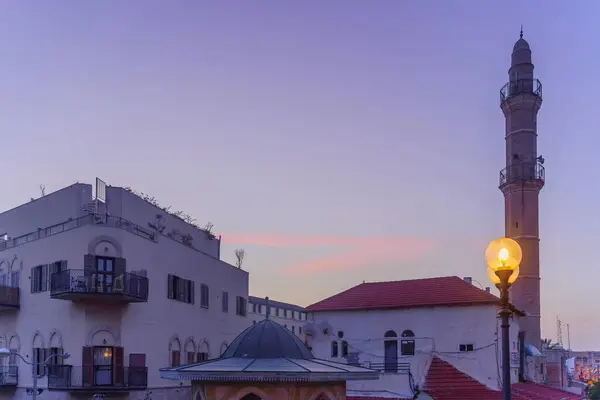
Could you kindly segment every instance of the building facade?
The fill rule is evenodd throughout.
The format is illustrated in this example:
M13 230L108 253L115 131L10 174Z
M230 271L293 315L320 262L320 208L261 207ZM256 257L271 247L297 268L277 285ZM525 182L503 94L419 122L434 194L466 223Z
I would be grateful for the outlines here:
M48 368L38 368L38 386L45 389L44 399L66 399L78 394L86 395L115 392L128 399L144 398L145 390L151 390L153 399L189 398L189 383L176 384L160 379L159 368L218 357L237 333L247 326L248 272L219 260L220 239L209 231L199 229L124 188L97 185L95 201L92 185L78 183L0 214L0 301L5 312L0 314L0 344L30 361L65 352L71 353L68 359L51 358ZM11 356L4 364L5 377L18 374L15 391L10 398L26 398L24 389L32 386L32 369L17 356Z
M541 317L539 240L539 193L544 185L545 179L544 159L537 153L537 116L542 103L542 85L534 76L530 45L524 39L521 31L521 37L514 45L509 72L509 81L500 91L501 108L505 116L506 166L500 173L499 186L505 198L505 236L516 240L523 249L523 259L520 265L520 275L510 290L511 302L527 314L520 320L526 341L541 350ZM539 366L536 374L540 375Z
M437 359L445 362L490 390L500 390L500 373L501 351L499 343L498 298L457 277L444 277L406 281L365 283L307 307L312 322L307 323L305 330L310 345L316 357L337 361L345 360L349 363L380 370L382 374L379 381L357 381L348 383L348 389L356 391L388 390L411 399L417 388L424 388L433 361ZM513 382L518 382L520 363L518 336L519 328L519 318L516 314L511 324L511 365Z
M302 327L307 322L307 314L304 308L296 305L253 296L249 296L248 301L248 320L255 324L259 322L267 317L267 310L269 310L269 318L284 327L290 330L299 337L303 337Z

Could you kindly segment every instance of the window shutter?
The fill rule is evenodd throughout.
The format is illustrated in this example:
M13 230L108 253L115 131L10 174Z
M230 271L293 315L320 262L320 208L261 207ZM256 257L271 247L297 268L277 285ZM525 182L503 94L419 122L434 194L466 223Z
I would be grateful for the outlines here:
M35 293L36 291L36 275L37 267L32 267L31 270L30 280L31 288L31 293Z
M172 299L174 298L173 287L173 275L168 274L168 299Z
M95 260L95 256L91 254L86 254L84 257L84 268L85 270L90 272L90 273L96 270Z
M117 277L125 273L126 271L126 259L124 258L117 258L115 259L114 270L115 274Z
M124 386L125 383L124 378L124 347L113 347L113 373L114 385L118 387Z
M142 387L147 386L146 354L136 354L130 353L129 358L128 380L129 386Z
M82 349L82 385L85 387L91 387L93 383L94 379L93 356L93 347L84 346Z
M195 304L195 283L194 281L190 281L190 302L191 304Z

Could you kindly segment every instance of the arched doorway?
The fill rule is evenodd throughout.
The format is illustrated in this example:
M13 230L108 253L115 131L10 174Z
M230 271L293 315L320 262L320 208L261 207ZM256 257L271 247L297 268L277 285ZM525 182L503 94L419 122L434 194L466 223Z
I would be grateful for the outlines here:
M253 393L250 393L246 395L240 400L261 400L263 399L259 396Z
M387 372L396 373L398 370L398 345L397 337L396 331L390 330L385 333L384 338L384 371Z

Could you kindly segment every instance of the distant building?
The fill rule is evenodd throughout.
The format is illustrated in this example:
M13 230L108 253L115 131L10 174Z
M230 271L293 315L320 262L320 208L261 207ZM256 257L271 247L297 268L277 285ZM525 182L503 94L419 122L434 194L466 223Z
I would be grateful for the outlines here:
M189 381L180 387L160 378L158 369L220 356L230 341L247 326L248 272L220 260L220 238L181 219L124 188L106 186L99 180L94 197L92 185L78 183L24 204L0 214L0 305L8 311L0 314L0 347L7 347L29 360L45 358L53 354L67 352L72 355L66 360L51 359L51 367L37 369L39 387L52 392L51 399L67 399L74 392L90 398L93 393L130 393L131 398L140 398L140 392L151 388L154 398L189 398ZM11 399L27 398L24 388L32 386L32 369L15 356L4 362L4 373L0 386L11 384L18 387Z
M269 299L268 302L270 313L269 318L286 328L301 338L303 334L302 329L307 320L307 315L305 309L297 305L276 301ZM267 309L267 299L253 296L249 296L248 301L248 320L255 324L266 318Z
M371 397L370 393L377 391L393 392L400 398L412 398L418 392L425 392L435 399L500 399L500 369L501 351L499 341L499 323L497 315L500 304L499 298L472 285L469 279L464 280L457 277L434 278L402 281L364 283L309 306L306 310L311 320L305 327L308 343L316 357L380 370L382 374L378 381L348 381L348 394L354 399ZM520 370L525 375L532 366L521 347L519 340L519 320L524 314L513 307L514 317L511 323L511 374L514 391L524 396L513 395L514 400L534 398L530 395L542 393L544 399L571 399L570 393L527 382L519 382Z

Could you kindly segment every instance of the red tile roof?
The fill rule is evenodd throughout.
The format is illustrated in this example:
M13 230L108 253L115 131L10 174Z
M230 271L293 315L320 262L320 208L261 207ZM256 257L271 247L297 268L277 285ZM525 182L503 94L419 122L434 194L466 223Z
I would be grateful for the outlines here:
M434 356L427 375L424 390L427 393L435 400L502 400L502 392L492 390L469 376L459 371L449 363L445 362ZM585 396L578 395L559 389L552 388L547 386L526 382L511 385L512 400L582 400Z
M384 397L372 397L352 396L348 396L347 395L346 400L409 400L413 398L405 397L398 397L394 398Z
M412 280L364 283L311 305L307 307L306 311L334 311L376 309L412 308L417 307L498 304L500 299L492 294L478 288L458 277L454 276Z

